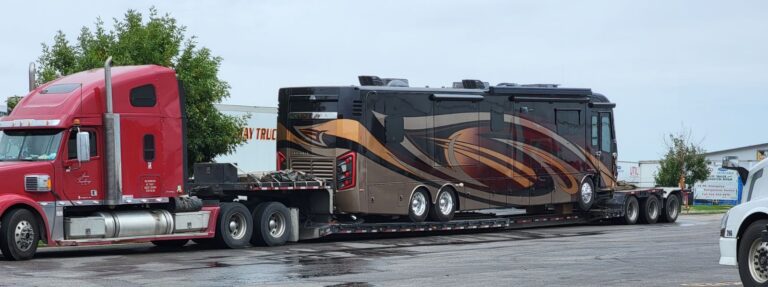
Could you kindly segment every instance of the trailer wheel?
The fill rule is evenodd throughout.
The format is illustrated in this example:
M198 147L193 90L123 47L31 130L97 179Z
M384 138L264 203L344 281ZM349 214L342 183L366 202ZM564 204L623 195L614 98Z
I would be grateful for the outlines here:
M436 203L430 211L429 215L430 219L436 221L445 222L450 221L453 217L456 210L456 202L457 202L454 192L449 188L444 188L438 193Z
M624 204L624 215L620 219L621 223L628 225L634 224L638 221L639 213L639 204L637 198L633 196L629 196L626 200Z
M596 200L596 194L594 189L594 185L589 177L585 177L581 184L578 195L578 200L577 200L579 208L583 211L588 211L592 206Z
M640 222L647 224L652 224L657 222L659 218L661 212L661 208L658 197L652 195L642 200Z
M681 209L681 203L679 197L675 194L670 194L665 201L662 217L659 220L663 222L674 223L678 217Z
M253 222L252 216L249 210L241 203L230 202L220 203L220 211L214 241L219 247L233 249L246 247L251 239Z
M738 267L741 280L744 286L764 286L768 280L768 245L762 241L761 233L765 228L768 220L758 220L749 225L741 237L738 244L737 257Z
M420 188L415 191L411 197L409 204L409 218L414 222L424 222L428 215L429 214L430 204L429 196L425 190Z
M256 206L253 212L253 216L255 220L255 233L251 240L251 244L265 246L279 246L286 243L290 235L292 228L290 217L290 211L286 206L279 202L265 202Z
M151 241L152 244L158 247L165 248L179 248L184 246L190 241L187 239L180 239L176 240L165 240Z
M2 219L0 226L0 250L5 258L12 261L33 259L40 239L39 229L39 225L34 214L28 210L19 208L9 211Z

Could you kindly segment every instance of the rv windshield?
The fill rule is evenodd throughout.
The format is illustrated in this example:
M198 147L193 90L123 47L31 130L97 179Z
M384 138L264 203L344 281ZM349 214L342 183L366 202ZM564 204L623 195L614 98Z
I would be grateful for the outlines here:
M55 159L58 151L61 140L62 132L53 130L13 131L8 130L4 131L0 131L0 161L45 161Z

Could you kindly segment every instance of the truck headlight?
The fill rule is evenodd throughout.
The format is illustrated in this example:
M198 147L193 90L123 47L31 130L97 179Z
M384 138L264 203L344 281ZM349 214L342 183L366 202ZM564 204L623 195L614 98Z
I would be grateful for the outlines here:
M24 181L25 191L32 192L48 192L52 190L52 181L49 175L43 174L38 174L34 175L25 175Z
M720 228L720 237L725 237L725 233L730 210L728 210L723 216L721 219Z

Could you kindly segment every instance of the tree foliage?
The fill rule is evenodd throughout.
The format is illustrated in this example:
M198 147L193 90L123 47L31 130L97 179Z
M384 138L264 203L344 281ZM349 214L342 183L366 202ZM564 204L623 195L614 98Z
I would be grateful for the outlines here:
M10 113L10 111L12 111L21 99L21 97L14 95L15 96L8 97L6 100L6 104L7 110L6 112Z
M685 175L685 183L687 187L691 187L694 183L706 180L710 174L704 154L705 151L699 146L690 142L690 137L684 133L677 134L669 134L669 142L667 142L668 150L664 157L660 161L660 168L655 177L656 186L678 186L682 175Z
M241 144L245 140L240 136L246 118L223 115L213 105L230 96L228 83L218 78L218 74L222 59L212 54L210 50L204 47L198 47L194 36L187 38L185 34L186 27L180 25L168 14L160 16L155 8L151 8L146 22L141 13L130 9L122 19L114 19L113 30L108 30L102 20L97 18L94 29L86 27L82 28L76 42L70 43L63 31L58 31L53 40L53 45L42 44L42 54L38 60L39 68L37 78L40 83L51 81L60 75L66 75L85 70L102 67L107 57L112 56L115 65L135 65L152 64L174 68L186 91L186 111L188 118L188 159L190 163L210 161L217 155L231 153L237 145Z

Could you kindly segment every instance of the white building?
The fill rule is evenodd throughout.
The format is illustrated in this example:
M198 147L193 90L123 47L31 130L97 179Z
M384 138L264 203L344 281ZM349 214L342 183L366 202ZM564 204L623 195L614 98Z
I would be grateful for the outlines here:
M234 105L216 104L216 108L224 114L236 116L249 115L250 117L247 121L247 125L240 135L246 139L246 143L238 147L235 152L231 154L218 156L215 160L217 162L236 163L239 169L245 172L254 172L275 170L276 166L276 144L277 108L273 107L265 107Z

